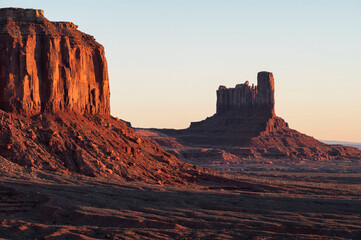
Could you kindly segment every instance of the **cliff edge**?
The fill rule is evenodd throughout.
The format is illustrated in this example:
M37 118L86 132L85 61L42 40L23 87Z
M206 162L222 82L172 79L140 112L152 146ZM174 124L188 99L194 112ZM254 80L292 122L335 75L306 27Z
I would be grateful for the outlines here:
M29 169L33 168L66 174L75 173L88 176L162 184L188 184L196 182L210 170L184 163L155 144L137 135L125 122L110 116L109 83L106 60L103 46L96 42L93 37L77 30L77 26L68 22L52 22L46 19L42 10L12 8L0 9L0 157Z
M34 115L43 112L54 112L67 111L92 114L110 114L110 97L107 67L103 46L97 42L93 37L77 30L77 26L70 22L52 22L46 19L43 10L12 8L0 9L0 109L10 112L17 112L27 115Z

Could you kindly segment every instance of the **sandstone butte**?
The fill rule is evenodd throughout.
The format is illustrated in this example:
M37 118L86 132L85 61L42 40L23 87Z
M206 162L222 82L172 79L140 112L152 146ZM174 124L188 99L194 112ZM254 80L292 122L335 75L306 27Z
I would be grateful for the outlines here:
M275 114L275 87L273 74L269 72L259 72L257 78L257 86L250 86L248 81L243 84L237 84L233 89L221 85L217 91L217 99L216 114L200 122L192 122L189 128L181 130L167 129L156 129L138 130L138 133L147 137L180 157L198 159L203 162L208 159L223 158L232 158L237 160L248 159L292 159L305 160L361 159L361 151L356 148L337 145L328 145L290 128L286 122Z
M96 42L93 37L77 30L77 26L70 22L51 22L45 18L42 10L8 8L0 10L0 80L0 108L7 111L15 111L31 115L37 114L46 111L56 112L61 111L69 111L81 113L110 114L109 97L109 82L107 70L107 63L105 58L103 46Z
M5 159L26 167L65 173L77 173L89 176L99 176L127 180L164 184L187 184L195 181L210 170L184 163L148 140L136 135L133 129L129 128L126 123L110 115L109 82L103 46L96 42L93 37L77 30L77 26L70 22L52 22L46 19L42 10L11 8L0 9L0 155Z

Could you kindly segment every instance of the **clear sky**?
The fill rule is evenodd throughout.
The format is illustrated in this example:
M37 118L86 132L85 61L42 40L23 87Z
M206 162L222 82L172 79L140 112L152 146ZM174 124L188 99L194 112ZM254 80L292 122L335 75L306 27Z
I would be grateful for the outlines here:
M276 113L287 121L291 127L319 139L361 142L361 0L355 0L167 0L71 0L54 1L44 0L0 0L0 7L39 8L45 10L45 16L51 21L71 21L78 25L80 30L92 35L105 47L109 70L111 93L111 110L113 115L132 122L133 126L142 127L187 128L191 121L198 121L214 114L216 106L216 90L220 84L232 87L247 80L251 83L256 83L257 72L265 70L273 72L276 85Z

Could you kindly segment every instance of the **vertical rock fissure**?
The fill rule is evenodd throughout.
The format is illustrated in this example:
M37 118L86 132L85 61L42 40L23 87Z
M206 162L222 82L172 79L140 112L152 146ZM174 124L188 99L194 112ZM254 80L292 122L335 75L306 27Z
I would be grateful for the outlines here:
M221 85L217 91L217 108L216 115L230 115L242 117L253 116L251 115L262 117L270 117L275 116L274 105L274 82L272 73L266 72L259 72L257 79L257 86L249 86L248 80L245 84L239 84L234 88L227 88Z
M72 23L64 22L49 22L42 14L41 10L8 8L0 10L0 58L1 62L0 71L0 109L7 111L17 111L27 115L32 115L47 111L53 112L68 111L79 113L101 114L110 115L110 100L109 83L104 48L91 36L77 30L77 26Z

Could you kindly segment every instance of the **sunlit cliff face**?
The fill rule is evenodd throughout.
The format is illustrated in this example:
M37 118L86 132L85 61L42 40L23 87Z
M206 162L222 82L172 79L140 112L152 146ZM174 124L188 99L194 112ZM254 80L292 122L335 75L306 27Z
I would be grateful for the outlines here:
M77 26L68 22L50 22L43 16L43 10L6 8L0 10L0 108L7 111L15 111L30 115L45 111L57 112L62 111L70 111L79 113L110 114L109 83L107 65L103 46L96 42L94 38L77 30Z

